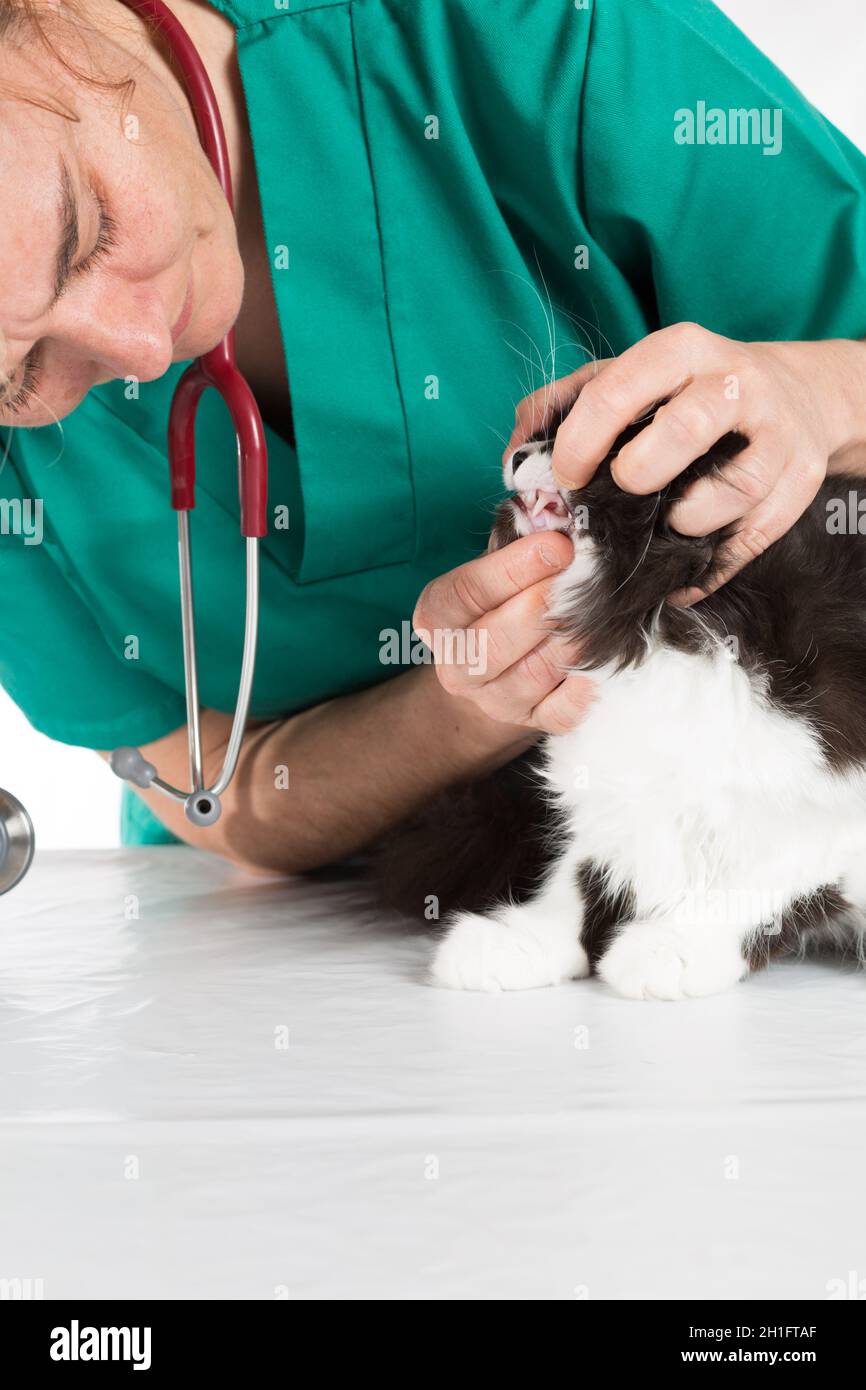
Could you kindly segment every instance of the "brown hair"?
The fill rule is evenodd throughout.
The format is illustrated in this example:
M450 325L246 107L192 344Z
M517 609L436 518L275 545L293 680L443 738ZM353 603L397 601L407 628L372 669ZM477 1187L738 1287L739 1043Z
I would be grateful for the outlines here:
M64 18L38 0L0 0L0 40L9 39L15 40L25 34L36 39L49 55L60 63L72 77L86 84L107 92L118 91L130 96L136 82L134 78L116 80L100 78L76 65L54 42L45 21L51 23L64 23ZM56 98L9 83L0 83L0 96L10 96L77 122L79 118L76 112ZM65 0L65 10L70 14L72 22L78 21L82 33L86 28L83 9L73 0Z

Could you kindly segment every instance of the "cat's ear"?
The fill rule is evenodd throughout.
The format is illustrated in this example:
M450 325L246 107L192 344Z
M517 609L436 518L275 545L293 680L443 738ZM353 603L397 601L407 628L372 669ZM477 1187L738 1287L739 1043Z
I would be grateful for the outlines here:
M717 553L723 533L718 532L702 537L688 537L665 527L665 534L652 544L661 551L656 568L663 585L670 579L672 586L669 592L688 587L701 587L709 581L717 566Z
M664 532L655 536L647 546L643 559L636 564L618 555L616 563L608 564L605 584L602 589L610 608L609 622L613 628L622 623L646 629L651 625L653 616L674 592L707 584L715 568L716 537L685 537L665 527Z
M665 494L667 507L682 498L692 484L707 477L731 481L730 476L725 474L726 465L730 463L749 446L750 439L739 431L732 431L724 436L706 453L692 463L668 485Z
M731 562L733 558L730 544L737 534L737 523L731 523L706 539L709 551L709 557L701 572L684 584L683 588L695 587L703 590L705 596L713 592L732 576Z

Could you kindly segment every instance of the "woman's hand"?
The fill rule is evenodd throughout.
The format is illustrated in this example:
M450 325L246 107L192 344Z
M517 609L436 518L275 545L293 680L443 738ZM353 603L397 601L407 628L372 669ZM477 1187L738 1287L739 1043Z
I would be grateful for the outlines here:
M516 731L564 732L576 725L593 695L593 682L584 676L567 674L567 668L575 663L574 646L552 632L545 616L553 578L573 559L572 541L555 531L542 537L526 537L470 562L432 581L422 592L413 618L415 631L434 653L438 678L446 692L469 700L489 719L513 726Z
M866 344L852 341L741 343L685 322L648 335L617 358L592 364L521 401L507 454L542 426L545 402L569 400L579 388L580 395L559 429L553 453L554 474L564 488L586 485L622 430L660 400L668 399L648 426L621 451L612 469L615 480L625 491L643 495L661 489L729 431L738 430L751 442L724 470L722 477L697 480L670 512L671 525L685 535L700 536L733 524L725 565L716 580L717 588L787 531L811 503L828 472L861 467L866 430ZM705 595L695 588L675 597L689 604Z
M253 724L245 735L236 776L223 798L223 813L217 825L202 830L187 822L182 806L153 789L136 792L171 831L187 843L210 850L251 872L307 873L367 846L447 787L484 777L532 746L541 731L562 732L575 725L592 696L592 681L565 673L575 653L544 624L552 578L573 558L573 544L558 532L542 537L527 537L438 578L425 589L416 611L416 630L441 657L436 666L416 664L396 678L264 724ZM140 749L168 780L183 786L188 770L186 726ZM231 715L203 709L202 732L206 781L218 774L231 734Z
M223 813L217 825L202 830L187 822L182 806L153 789L136 792L173 833L189 844L216 852L246 871L291 873L308 872L367 846L447 787L484 777L532 746L541 731L562 732L573 726L592 697L593 684L585 677L565 675L575 653L544 624L552 579L573 559L573 544L559 532L523 539L441 576L425 588L416 611L415 628L441 658L436 665L414 665L396 678L264 724L253 724L245 735L236 776L223 798ZM189 768L185 726L140 749L168 780L183 786ZM206 780L217 775L231 735L231 715L203 709L202 732Z

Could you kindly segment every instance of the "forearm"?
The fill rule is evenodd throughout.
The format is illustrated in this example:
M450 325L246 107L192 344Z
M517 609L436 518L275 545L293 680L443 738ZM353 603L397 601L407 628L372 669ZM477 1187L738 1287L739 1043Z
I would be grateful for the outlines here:
M423 666L371 689L339 698L292 717L248 730L235 779L224 797L222 819L211 829L197 830L186 822L181 808L154 791L143 796L159 818L188 843L217 852L243 868L300 873L334 861L365 846L447 786L481 776L515 757L534 741L535 733L488 719L468 701L445 693L430 666ZM202 719L207 771L213 776L221 759L227 727L223 717L209 713ZM159 750L151 750L159 767Z

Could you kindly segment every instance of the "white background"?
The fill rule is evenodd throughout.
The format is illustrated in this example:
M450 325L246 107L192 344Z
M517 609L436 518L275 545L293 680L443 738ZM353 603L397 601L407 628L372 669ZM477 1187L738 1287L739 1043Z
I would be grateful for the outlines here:
M800 87L817 106L862 148L866 149L866 13L862 0L753 0L720 0L720 6ZM58 744L35 732L5 694L0 689L0 782L25 802L35 822L41 847L105 846L118 844L119 784L95 753ZM14 596L2 595L1 602L14 602ZM166 506L166 526L174 525ZM167 617L177 622L176 612Z

